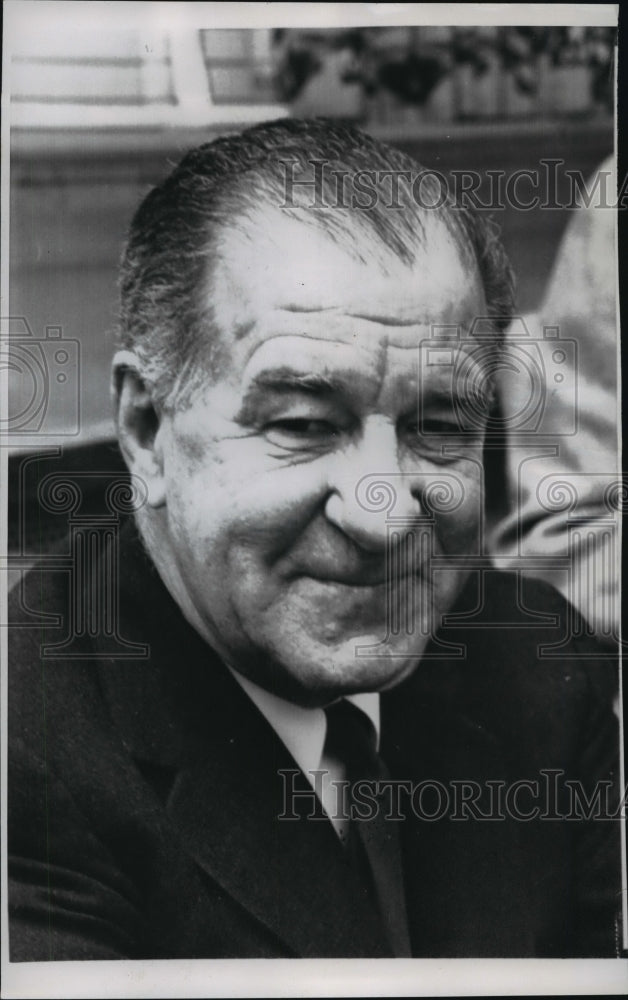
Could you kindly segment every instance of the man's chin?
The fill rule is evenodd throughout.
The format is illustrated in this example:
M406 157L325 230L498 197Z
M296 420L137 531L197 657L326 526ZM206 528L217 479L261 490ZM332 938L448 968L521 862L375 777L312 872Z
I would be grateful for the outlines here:
M426 643L410 642L407 636L405 642L380 642L371 635L353 636L339 645L330 645L302 637L299 647L275 651L271 682L273 690L288 699L304 705L322 705L344 695L387 690L404 680L416 667Z

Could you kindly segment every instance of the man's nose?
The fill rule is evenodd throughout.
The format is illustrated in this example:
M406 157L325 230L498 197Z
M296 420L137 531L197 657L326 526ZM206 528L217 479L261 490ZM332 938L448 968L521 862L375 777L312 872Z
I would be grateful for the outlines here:
M339 528L358 546L368 551L375 552L386 550L389 536L389 516L392 512L397 525L403 524L406 530L410 530L413 523L419 520L423 513L417 475L402 470L399 463L396 427L379 422L365 428L362 437L341 455L329 483L331 491L324 509L328 520Z

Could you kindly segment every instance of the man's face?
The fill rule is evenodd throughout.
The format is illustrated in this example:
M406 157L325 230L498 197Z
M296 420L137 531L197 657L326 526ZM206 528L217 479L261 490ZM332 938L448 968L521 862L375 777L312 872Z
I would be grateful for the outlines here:
M465 556L478 550L481 498L482 431L444 437L439 432L454 431L450 365L425 363L424 344L434 325L468 325L485 311L482 290L475 270L464 264L445 229L436 221L428 227L427 248L410 268L391 256L386 263L360 263L320 232L268 210L251 223L245 235L225 233L210 295L217 326L222 332L222 371L192 403L162 423L168 549L176 562L178 582L170 587L189 618L233 668L274 692L305 704L327 703L342 693L389 688L411 672L441 614L450 607L466 574Z

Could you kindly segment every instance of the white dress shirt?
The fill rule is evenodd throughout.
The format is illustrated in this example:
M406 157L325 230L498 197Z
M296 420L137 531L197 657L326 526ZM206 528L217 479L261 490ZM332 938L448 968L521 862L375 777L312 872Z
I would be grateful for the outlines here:
M346 780L345 767L341 761L324 752L327 724L324 708L306 708L290 702L262 688L230 667L233 676L266 719L284 744L316 792L340 839L344 842L347 836L349 819L347 809L343 808L342 789L337 783ZM374 692L350 695L346 698L364 712L373 724L378 742L380 725L379 694Z

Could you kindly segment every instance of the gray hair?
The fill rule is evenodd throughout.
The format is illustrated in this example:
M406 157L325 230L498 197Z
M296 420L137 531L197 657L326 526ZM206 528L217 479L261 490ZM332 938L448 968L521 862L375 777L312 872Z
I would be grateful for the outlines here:
M211 347L219 341L207 289L220 235L226 228L243 227L261 204L274 205L291 216L321 229L361 261L383 253L411 264L419 248L425 245L426 221L431 214L446 225L463 257L476 262L497 343L514 310L514 283L510 266L500 241L496 225L469 207L456 205L434 171L428 171L410 157L354 128L322 120L282 119L250 128L238 135L222 137L190 151L170 175L147 195L133 218L120 269L121 306L119 332L121 345L138 356L141 376L151 385L155 400L164 408L178 408L212 373L214 355ZM373 178L375 196L366 207L338 203L338 176L365 172ZM386 185L392 172L421 178L423 199L417 200L405 185L398 184L398 201L392 208ZM320 181L316 207L308 206L303 179L313 175ZM286 201L287 175L298 180ZM316 173L316 164L325 163L325 170Z

